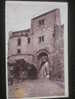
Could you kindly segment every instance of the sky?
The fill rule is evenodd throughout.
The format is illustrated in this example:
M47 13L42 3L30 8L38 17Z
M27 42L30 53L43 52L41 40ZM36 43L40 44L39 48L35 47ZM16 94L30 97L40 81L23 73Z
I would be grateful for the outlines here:
M65 23L67 19L67 3L61 2L63 3L59 2L58 3L56 2L38 2L34 1L36 2L30 1L6 1L5 11L5 15L6 25L5 24L6 30L6 34L9 35L7 34L11 32L9 31L15 31L27 29L31 27L31 19L36 16L41 15L41 14L57 8L61 9L60 10L61 18L61 23L64 24L65 24Z

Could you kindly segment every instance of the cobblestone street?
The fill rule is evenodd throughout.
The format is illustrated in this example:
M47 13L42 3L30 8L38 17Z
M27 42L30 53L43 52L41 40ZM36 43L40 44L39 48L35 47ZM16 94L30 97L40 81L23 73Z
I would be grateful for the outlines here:
M52 96L63 96L64 94L64 87L61 87L60 84L57 83L53 81L47 80L42 80L44 79L40 80L27 80L22 83L16 84L18 85L9 86L9 90L8 95L9 93L8 97L9 95L9 99L19 99L17 98L22 99L24 98L25 99L24 97L37 97Z

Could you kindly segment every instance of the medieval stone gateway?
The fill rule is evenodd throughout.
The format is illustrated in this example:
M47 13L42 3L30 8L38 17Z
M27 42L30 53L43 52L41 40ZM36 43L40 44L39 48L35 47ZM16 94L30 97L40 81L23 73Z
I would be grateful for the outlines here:
M27 78L29 74L30 75L29 78L32 78L34 74L35 75L37 75L33 78L45 78L47 77L49 79L58 79L64 81L64 76L63 78L64 72L64 40L63 36L64 32L64 25L61 24L60 12L60 8L59 10L58 8L43 14L31 19L31 28L29 29L18 31L11 32L9 37L8 46L8 70L9 74L8 77L9 79L13 78L13 76L10 72L15 72L13 68L16 70L17 66L19 67L17 68L21 70L18 73L22 70L26 70L23 72L21 72L19 77L23 77L22 78L27 76ZM22 65L19 61L23 59L26 63L23 63L23 61L22 61ZM18 60L18 65L15 65L17 61L15 60ZM18 74L14 77L18 77L19 74ZM10 73L11 74L11 78L10 75ZM11 64L13 65L10 65ZM27 69L28 68L30 69Z

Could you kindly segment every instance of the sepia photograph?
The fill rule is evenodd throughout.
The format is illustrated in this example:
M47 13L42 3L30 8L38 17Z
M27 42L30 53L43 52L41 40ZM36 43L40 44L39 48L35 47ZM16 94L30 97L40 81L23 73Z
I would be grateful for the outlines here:
M48 2L41 1L43 2L38 1L34 2L35 1L6 1L5 4L5 25L6 45L6 87L7 99L24 99L31 98L35 99L46 98L54 98L69 97L68 75L68 3L66 2Z

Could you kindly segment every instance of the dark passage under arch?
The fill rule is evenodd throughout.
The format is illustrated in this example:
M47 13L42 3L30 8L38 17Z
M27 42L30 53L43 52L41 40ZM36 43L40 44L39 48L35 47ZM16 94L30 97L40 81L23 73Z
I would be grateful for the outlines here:
M39 55L37 57L38 61L39 60L43 57L47 57L48 59L48 54L44 52L43 52L39 53Z
M47 53L42 51L42 52L39 53L37 57L38 62L39 66L39 71L40 71L43 65L47 60L48 62L48 54Z
M28 79L37 79L38 72L36 68L33 64L29 64L31 65L27 66L28 75Z

